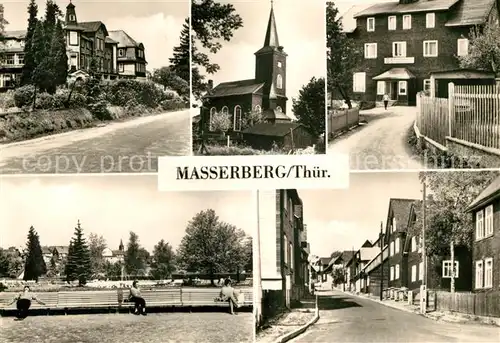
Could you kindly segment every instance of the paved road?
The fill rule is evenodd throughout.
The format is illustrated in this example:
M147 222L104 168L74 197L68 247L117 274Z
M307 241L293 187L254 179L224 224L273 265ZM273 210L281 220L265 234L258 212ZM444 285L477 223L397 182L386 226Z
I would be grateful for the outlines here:
M351 169L356 170L395 169L422 169L422 164L416 156L412 156L412 152L407 143L407 134L416 117L416 107L391 107L386 111L382 108L377 108L361 112L366 117L368 124L358 128L334 140L329 144L328 153L346 153L350 155L350 161Z
M320 312L320 320L302 335L291 341L296 343L309 342L437 342L500 342L500 331L498 327L467 324L457 324L437 322L414 313L410 313L388 307L379 303L370 300L348 295L337 291L323 292L319 302Z
M0 172L4 174L35 173L62 173L157 172L157 156L174 155L191 155L191 130L189 110L175 112L170 112L153 116L143 117L124 122L110 123L102 127L84 129L22 142L0 146Z

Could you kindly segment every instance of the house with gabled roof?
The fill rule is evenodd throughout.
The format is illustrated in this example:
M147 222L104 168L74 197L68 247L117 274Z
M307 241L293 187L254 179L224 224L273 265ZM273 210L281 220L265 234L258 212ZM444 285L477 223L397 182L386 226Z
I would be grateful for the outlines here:
M354 13L348 12L349 18L344 18L342 22L346 24L345 32L352 38L363 53L362 60L353 74L353 100L379 102L386 93L394 104L412 106L416 104L417 92L427 92L433 96L448 97L448 83L453 82L458 85L465 84L495 84L494 74L482 71L470 70L465 73L460 69L458 57L469 54L469 33L476 25L481 26L489 22L498 25L495 0L400 0L374 4Z

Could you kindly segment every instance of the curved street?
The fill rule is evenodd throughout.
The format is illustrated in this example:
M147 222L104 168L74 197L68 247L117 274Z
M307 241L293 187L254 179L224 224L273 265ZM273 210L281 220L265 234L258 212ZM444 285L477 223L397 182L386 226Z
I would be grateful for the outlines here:
M416 118L416 107L395 106L389 108L387 111L382 108L376 108L369 110L361 111L361 115L360 120L365 119L368 123L357 128L335 139L329 143L328 149L328 153L347 153L350 157L350 166L352 170L357 170L422 169L423 167L418 156L414 156L407 142L407 135Z
M468 325L438 322L422 316L385 306L375 301L350 295L337 291L319 292L319 300L320 318L318 322L311 327L303 334L291 341L296 343L323 342L496 342L500 341L500 329L494 326L478 325L472 324Z
M157 156L191 155L191 126L190 111L186 109L181 111L164 113L152 116L136 118L123 122L112 122L100 127L78 130L11 144L0 145L0 173L5 174L81 173L158 172Z

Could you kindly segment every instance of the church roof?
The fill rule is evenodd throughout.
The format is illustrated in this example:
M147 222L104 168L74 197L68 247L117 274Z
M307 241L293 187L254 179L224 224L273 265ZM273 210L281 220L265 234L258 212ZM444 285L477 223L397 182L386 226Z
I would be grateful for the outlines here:
M286 120L291 121L291 118L289 117L281 111L274 109L267 109L263 111L263 117L266 119L273 119Z
M253 94L262 89L264 83L257 83L254 78L253 79L245 80L227 82L221 83L212 89L209 94L205 95L205 98L215 98L229 96L249 94Z
M295 122L275 123L277 124L262 122L248 128L243 131L243 134L247 134L265 136L276 136L283 137L290 133L290 129L292 131L301 126L301 124Z

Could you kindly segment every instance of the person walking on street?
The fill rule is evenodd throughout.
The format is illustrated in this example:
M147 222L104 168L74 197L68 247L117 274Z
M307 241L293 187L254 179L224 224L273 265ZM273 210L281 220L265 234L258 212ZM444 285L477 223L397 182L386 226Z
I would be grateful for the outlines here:
M31 304L32 300L42 305L46 305L42 301L38 300L35 294L31 293L29 285L25 285L23 291L23 292L17 295L12 302L6 305L9 306L15 302L16 302L16 309L17 307L16 317L19 321L27 318Z
M389 101L390 99L389 100L389 96L386 92L383 97L384 106L385 110L387 110Z
M146 310L146 303L144 299L141 294L140 290L138 286L138 282L139 281L135 280L132 285L129 296L129 301L134 302L134 314L137 315L141 314L143 315L147 315Z

